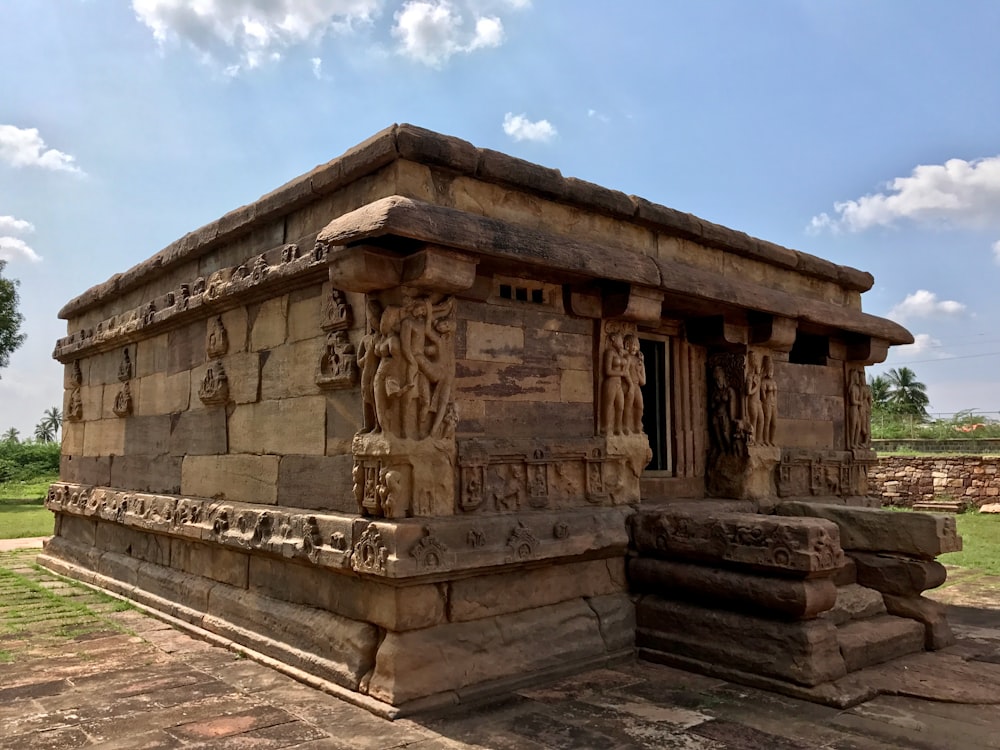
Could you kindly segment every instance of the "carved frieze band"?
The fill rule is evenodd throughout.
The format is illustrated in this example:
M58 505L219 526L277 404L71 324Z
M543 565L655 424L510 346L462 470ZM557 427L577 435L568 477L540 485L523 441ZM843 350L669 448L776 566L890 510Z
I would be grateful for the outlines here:
M318 275L321 269L325 270L326 252L320 248L309 254L301 253L298 246L289 244L275 248L240 265L221 269L206 277L199 277L136 307L101 321L94 327L85 328L57 340L53 354L54 359L67 363L73 359L129 343L145 336L145 328L165 329L191 318L197 309L203 307L220 311L245 303L248 292L266 294L272 287L279 287L300 276Z
M627 543L625 520L629 509L600 508L525 517L509 516L454 518L428 523L427 519L367 522L355 516L173 495L164 495L61 482L50 486L45 507L56 512L113 522L142 531L163 534L249 551L258 551L301 560L325 568L344 569L393 579L600 552L623 552Z
M871 467L877 463L876 454L868 451L839 452L835 451L819 453L803 451L798 452L784 451L778 468L777 485L778 495L782 497L815 496L866 496L868 491L868 474Z

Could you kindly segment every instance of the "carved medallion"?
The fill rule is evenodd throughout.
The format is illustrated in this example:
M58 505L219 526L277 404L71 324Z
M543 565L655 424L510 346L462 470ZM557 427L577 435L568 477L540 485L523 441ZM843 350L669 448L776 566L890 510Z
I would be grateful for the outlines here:
M410 555L416 560L418 570L431 570L443 567L450 562L450 553L448 549L441 541L431 534L430 529L424 528L425 536L416 543L410 551Z
M524 560L533 557L538 545L538 540L522 522L518 522L517 526L513 529L507 540L507 547L510 554L508 558L512 560Z

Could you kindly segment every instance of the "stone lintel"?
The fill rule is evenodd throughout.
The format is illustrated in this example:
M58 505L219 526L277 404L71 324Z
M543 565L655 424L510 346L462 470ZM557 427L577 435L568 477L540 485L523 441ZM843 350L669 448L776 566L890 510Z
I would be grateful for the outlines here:
M778 575L808 578L828 577L844 565L845 561L836 525L819 519L793 519L752 513L715 513L692 510L653 509L640 511L632 519L632 544L639 554L662 558L699 561L748 567Z
M941 554L962 550L962 542L958 534L954 516L916 512L902 513L874 508L792 501L779 504L775 510L778 515L820 518L836 523L840 530L841 545L845 550L871 552L892 552L930 560Z
M162 494L154 494L62 482L51 485L45 507L57 513L114 522L137 530L191 539L232 549L273 554L331 570L352 571L389 580L449 578L456 573L501 566L508 567L582 556L599 557L623 557L628 543L625 518L633 512L628 506L438 518L370 519L352 515Z

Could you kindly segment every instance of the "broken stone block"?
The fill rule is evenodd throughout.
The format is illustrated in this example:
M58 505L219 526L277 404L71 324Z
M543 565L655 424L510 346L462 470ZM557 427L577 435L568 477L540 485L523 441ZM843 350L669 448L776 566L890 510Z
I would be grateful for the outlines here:
M946 607L938 602L919 596L899 596L891 594L883 594L885 606L889 614L913 619L925 625L925 648L929 650L938 650L953 645L956 641L946 617Z
M855 562L857 573L857 581L861 584L884 593L902 596L916 595L923 591L937 587L945 582L947 575L946 567L934 560L925 560L899 555L866 553L853 551L848 554Z
M822 613L822 617L837 625L841 625L850 621L886 614L886 608L883 602L881 592L856 584L850 584L837 587L835 604L829 611Z
M954 516L923 513L900 513L879 509L792 501L779 504L775 512L780 515L789 516L822 518L836 523L840 530L841 545L845 550L875 552L893 552L931 560L938 555L962 550L961 539L958 535Z
M851 672L891 660L895 658L920 651L924 648L925 633L923 625L910 619L888 615L853 621L837 628L837 637L847 670Z

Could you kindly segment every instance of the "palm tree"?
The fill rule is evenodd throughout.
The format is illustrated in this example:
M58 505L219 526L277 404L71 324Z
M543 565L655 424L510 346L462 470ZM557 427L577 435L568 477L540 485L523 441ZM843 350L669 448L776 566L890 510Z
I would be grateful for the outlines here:
M52 427L47 421L43 419L35 426L34 433L35 440L41 443L51 443L55 441L55 432Z
M889 407L891 388L891 384L885 376L879 375L871 378L868 383L872 398L872 404L874 408L886 411Z
M61 411L58 407L54 406L44 411L41 423L46 425L52 435L52 441L47 442L53 442L61 428L63 416Z
M19 443L19 430L11 426L3 435L0 439L0 442L9 443Z
M888 402L894 410L902 414L908 414L926 419L928 417L926 408L929 403L925 385L917 380L914 372L906 366L889 370L886 375L890 388Z

